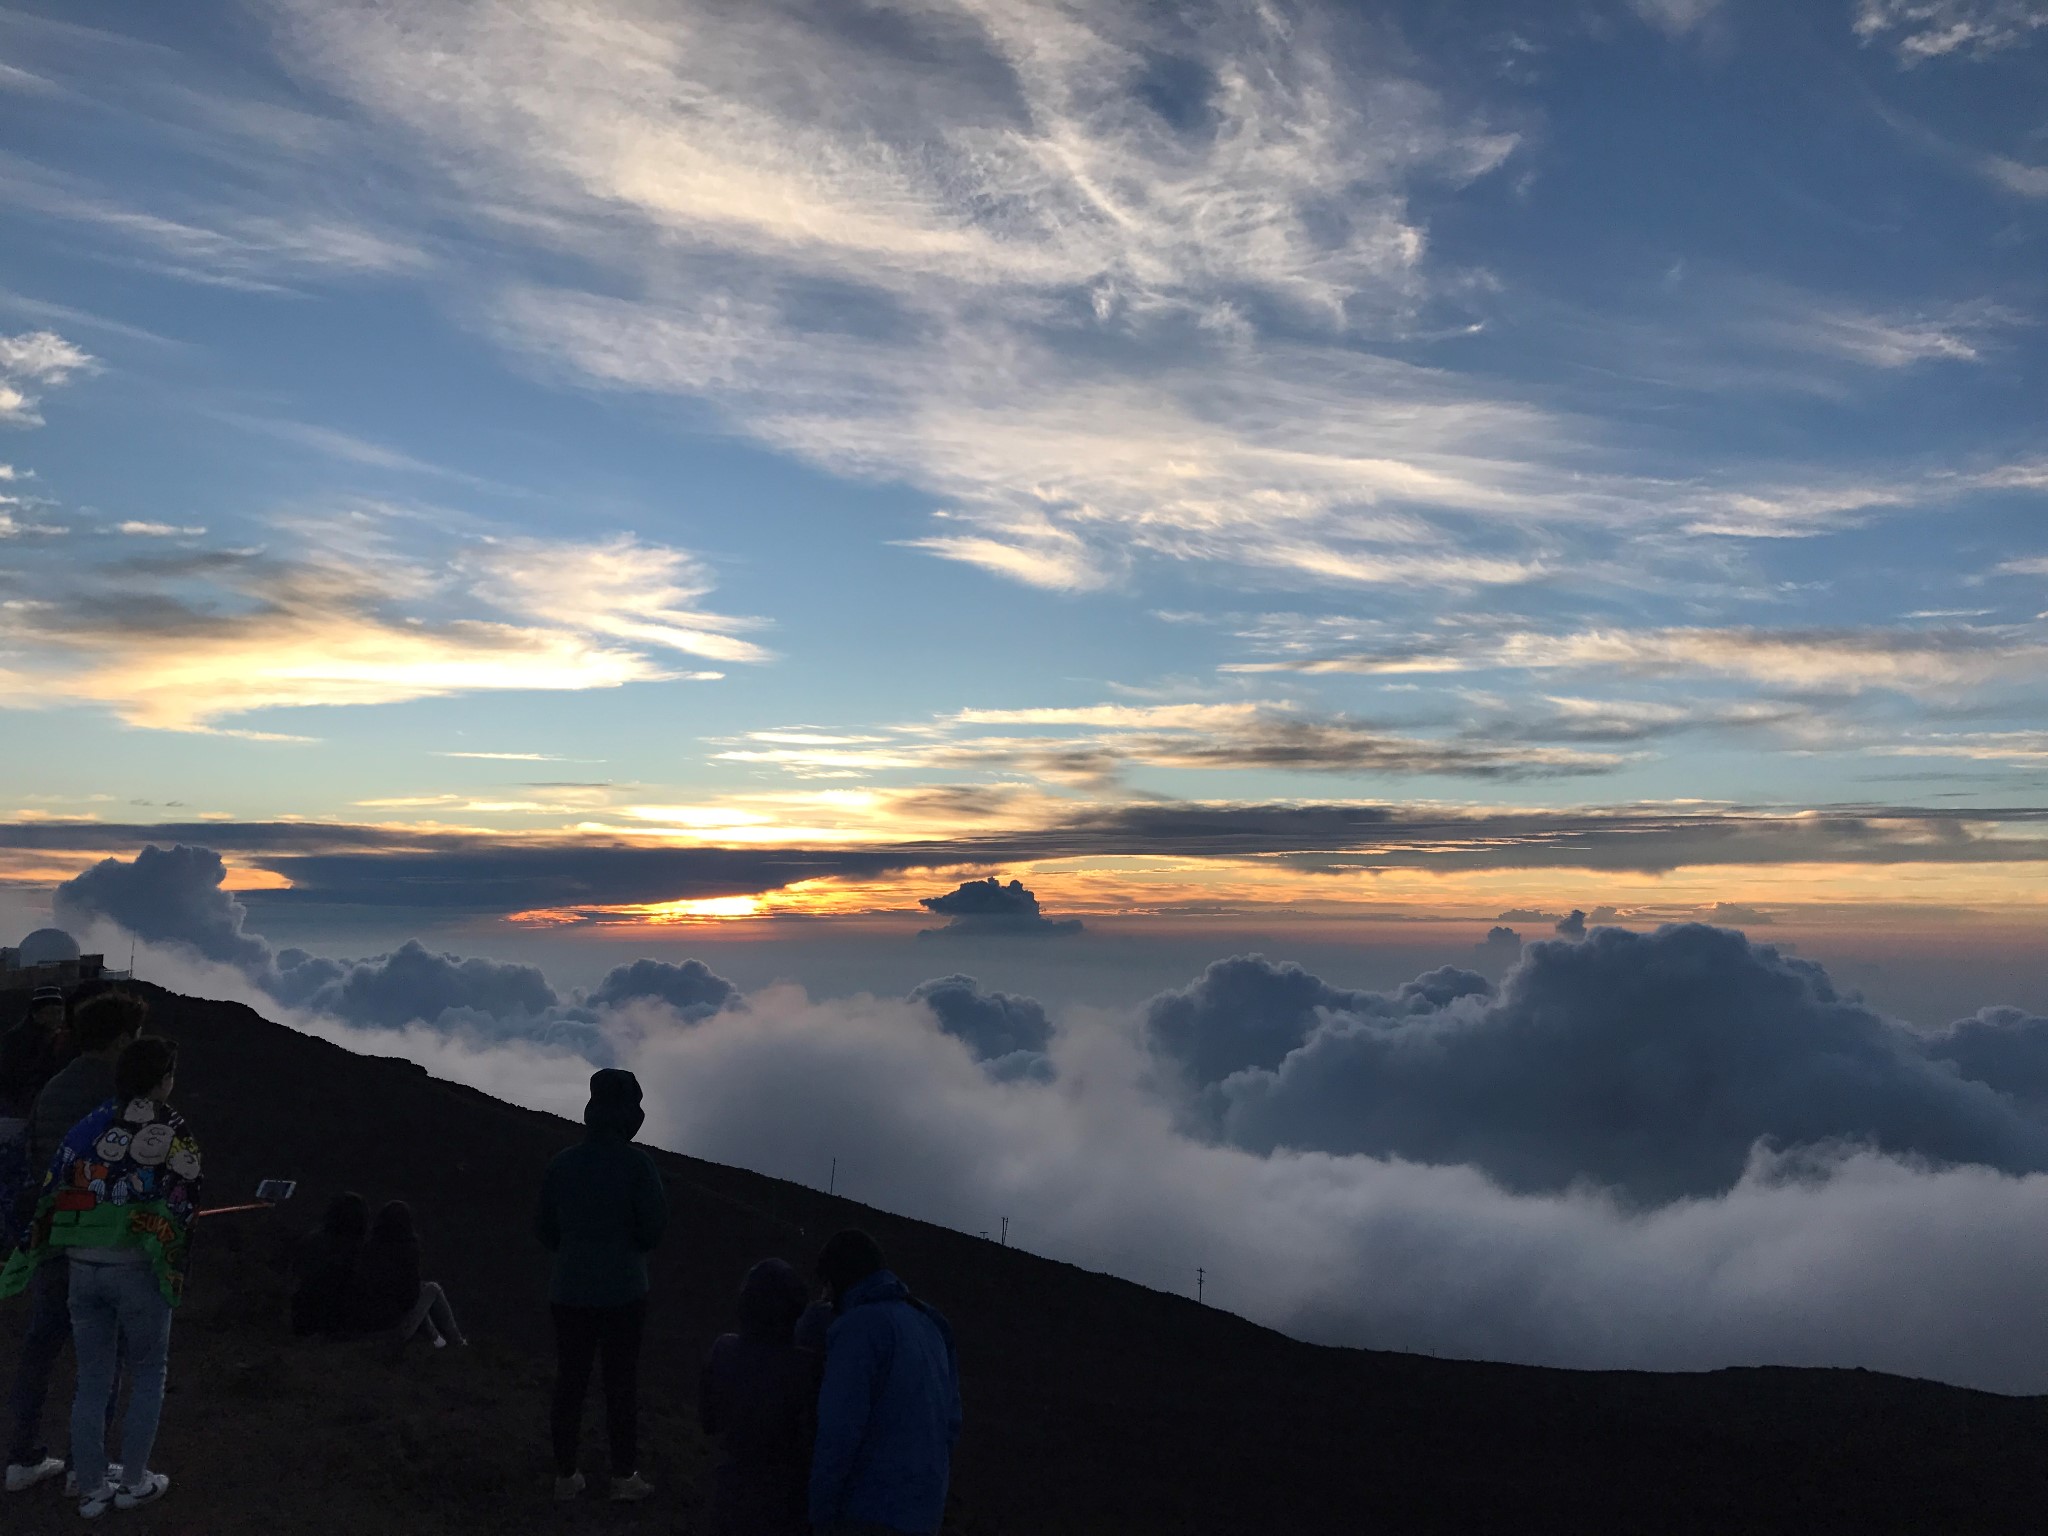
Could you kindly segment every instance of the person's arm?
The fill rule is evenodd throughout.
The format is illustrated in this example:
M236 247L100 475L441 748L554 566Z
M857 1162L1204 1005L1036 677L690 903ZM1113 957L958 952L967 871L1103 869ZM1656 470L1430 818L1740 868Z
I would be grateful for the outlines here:
M637 1248L644 1253L654 1251L664 1234L668 1215L665 1188L652 1160L643 1153L636 1153L638 1163L633 1194L633 1239Z
M923 1307L922 1312L932 1323L943 1341L947 1365L947 1432L949 1448L957 1444L964 1418L961 1397L957 1348L950 1323L934 1309Z
M948 1425L948 1443L949 1449L957 1445L964 1421L957 1353L948 1337L948 1360L950 1384L950 1401Z
M809 1516L814 1527L830 1526L840 1519L846 1486L865 1435L882 1369L882 1344L879 1328L870 1325L871 1319L841 1319L829 1344L818 1403L809 1497Z
M561 1245L561 1233L555 1195L557 1179L557 1163L551 1161L543 1178L538 1210L534 1225L535 1237L548 1252L557 1252Z

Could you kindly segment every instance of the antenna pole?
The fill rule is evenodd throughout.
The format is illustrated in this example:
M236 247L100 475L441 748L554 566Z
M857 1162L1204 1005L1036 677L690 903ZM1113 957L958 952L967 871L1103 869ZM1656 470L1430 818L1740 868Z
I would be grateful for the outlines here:
M1202 1301L1205 1282L1205 1268L1197 1267L1197 1299L1199 1305Z
M1010 1220L1006 1215L1000 1218L1001 1224L1001 1246L1007 1247L1007 1233Z
M836 1194L836 1167L837 1161L836 1156L831 1161L831 1167L828 1185L828 1194Z

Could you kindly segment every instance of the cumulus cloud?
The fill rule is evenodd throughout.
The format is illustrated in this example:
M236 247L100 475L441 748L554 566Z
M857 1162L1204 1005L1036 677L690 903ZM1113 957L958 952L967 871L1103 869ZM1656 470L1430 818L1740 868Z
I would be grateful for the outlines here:
M693 1023L740 1003L736 985L715 973L701 961L692 959L676 963L643 958L611 969L585 1000L593 1007L605 1008L651 998L665 1005L686 1021Z
M1490 994L1493 985L1477 973L1448 966L1433 970L1388 994L1335 988L1293 962L1273 962L1260 955L1242 955L1214 962L1189 986L1156 995L1144 1008L1143 1036L1154 1052L1180 1069L1196 1087L1212 1086L1246 1070L1273 1070L1304 1042L1325 1013L1394 1018L1437 1011L1463 997Z
M183 944L207 959L242 968L262 969L272 957L269 944L245 930L248 909L225 887L226 865L217 850L180 844L167 848L147 845L130 861L108 858L56 888L52 906L59 923L81 925L104 917L144 941Z
M994 1078L1004 1081L1051 1078L1052 1072L1048 1051L1054 1029L1043 1005L1030 997L982 988L976 978L956 974L923 982L910 993L908 1001L928 1007L944 1033L964 1042Z
M1521 936L1512 926L1496 925L1490 928L1486 936L1475 948L1483 965L1501 965L1511 963L1520 956L1523 943Z
M1471 1166L1515 1191L1560 1191L1586 1181L1643 1204L1726 1193L1740 1182L1758 1143L1782 1148L1850 1141L1891 1153L2031 1173L2048 1167L2048 1127L2021 1113L1998 1089L1931 1058L1916 1036L1835 989L1823 969L1724 929L1678 924L1646 935L1602 927L1577 943L1535 942L1498 990L1465 989L1438 1006L1399 1009L1371 994L1360 1005L1324 1000L1312 1022L1293 1015L1298 1039L1279 1060L1246 1061L1226 1076L1190 1071L1221 1139L1262 1152L1283 1148ZM1312 979L1250 971L1252 986L1292 1003ZM1191 1060L1154 1034L1169 1062Z
M0 425L35 427L43 425L36 388L63 385L75 374L93 367L91 356L55 332L47 330L0 336Z
M2036 1116L2048 1115L2048 1019L2011 1007L1987 1007L1974 1015L1927 1034L1925 1049L1930 1058L1951 1063L1962 1076L2006 1094Z
M1561 937L1574 940L1584 938L1587 932L1587 919L1583 910L1573 909L1570 913L1554 922L1554 931Z
M737 988L695 960L678 965L646 959L612 969L588 999L564 1000L537 966L435 951L414 939L383 955L334 959L293 947L278 949L247 927L248 909L224 886L225 866L218 852L204 847L150 845L130 861L106 859L56 889L52 906L60 921L83 928L105 920L137 938L230 967L274 1002L358 1028L396 1031L415 1024L484 1039L519 1039L572 1050L602 1065L616 1061L618 1039L632 1036L639 1026L627 1019L616 1029L604 1027L610 1013L653 1001L668 1010L671 1019L688 1025L737 1002Z
M1014 878L1004 885L996 875L984 879L967 881L945 895L921 898L919 904L934 914L950 919L942 928L920 930L920 938L947 936L1003 936L1050 937L1079 933L1083 925L1079 919L1051 919L1042 914L1036 895Z

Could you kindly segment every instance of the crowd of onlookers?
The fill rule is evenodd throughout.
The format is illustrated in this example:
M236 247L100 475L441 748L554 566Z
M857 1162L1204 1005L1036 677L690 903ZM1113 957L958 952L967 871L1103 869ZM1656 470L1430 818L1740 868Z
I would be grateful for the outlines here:
M193 1223L200 1217L201 1157L195 1136L174 1108L176 1044L145 1032L146 1004L114 989L80 1000L47 988L0 1047L0 1297L29 1297L8 1413L5 1491L14 1495L60 1478L88 1520L162 1499L171 1480L149 1466L163 1400L171 1317L184 1292ZM816 1259L816 1291L783 1259L766 1258L749 1270L737 1298L737 1330L717 1339L700 1375L700 1423L720 1452L701 1527L718 1536L910 1536L939 1530L961 1415L956 1349L945 1318L909 1292L868 1235L848 1229L829 1239ZM593 1074L583 1140L552 1159L542 1182L533 1234L553 1258L549 1298L557 1364L550 1414L555 1498L571 1502L586 1493L581 1426L593 1372L603 1384L609 1498L636 1503L655 1492L639 1467L638 1370L650 1289L648 1257L664 1238L667 1199L658 1170L633 1140L644 1122L641 1087L631 1073L609 1068ZM338 1194L290 1257L290 1327L301 1336L464 1345L450 1297L423 1274L421 1239L404 1200L377 1209L356 1193ZM50 1381L67 1343L77 1359L68 1456L54 1456L41 1437Z

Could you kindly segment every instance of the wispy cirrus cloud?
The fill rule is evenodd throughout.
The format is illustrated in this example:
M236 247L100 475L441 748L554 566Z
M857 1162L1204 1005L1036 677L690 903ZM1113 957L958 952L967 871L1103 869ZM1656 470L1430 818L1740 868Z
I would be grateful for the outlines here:
M1494 584L1528 579L1541 551L1464 548L1425 514L1569 512L1584 501L1555 464L1568 433L1538 409L1357 344L1404 329L1433 286L1413 192L1483 177L1514 152L1515 137L1375 60L1371 39L1317 15L1218 6L1165 14L965 3L917 12L918 49L868 14L621 5L601 12L539 1L485 12L427 5L399 12L287 5L285 32L296 57L431 154L485 215L517 205L525 238L573 233L579 252L606 256L633 294L512 285L487 308L503 340L603 385L712 399L738 429L842 472L910 480L943 499L945 519L912 546L1034 585L1080 590L1116 580L1131 557L1248 563L1283 576L1350 583ZM1419 507L1394 550L1365 508Z
M1884 688L1918 696L2036 675L2048 661L2048 641L2031 629L1985 626L1783 630L1754 628L1590 629L1556 635L1525 631L1391 645L1381 650L1225 664L1222 671L1239 674L1288 673L1384 676L1497 668L1513 670L1580 670L1650 676L1715 675L1741 677L1778 688L1852 693Z
M1043 782L1100 788L1115 786L1130 769L1302 773L1370 778L1434 775L1483 780L1517 780L1600 774L1625 762L1620 754L1520 740L1494 741L1475 733L1436 737L1407 733L1342 715L1309 715L1283 703L1247 702L964 710L927 726L899 727L882 736L815 736L793 732L757 732L712 754L715 761L780 769L801 777L857 777L911 771L938 774L1026 774ZM962 728L991 725L1031 728L1040 735L982 735Z
M431 260L424 247L368 223L311 207L282 212L269 198L244 207L199 203L167 212L75 182L12 156L0 156L0 204L94 231L123 260L193 283L257 292L280 291L299 281L419 273Z
M390 154L437 168L479 222L531 250L597 263L603 281L493 281L469 307L498 340L587 384L709 401L733 429L842 474L911 483L940 501L936 527L901 543L1032 586L1080 592L1123 583L1145 560L1226 567L1276 584L1474 589L1541 581L1572 558L1548 529L1807 532L1845 520L1723 512L1721 503L1826 501L1841 488L1752 473L1644 474L1626 443L1526 391L1411 359L1425 313L1492 280L1432 257L1425 205L1485 179L1523 151L1516 126L1423 81L1365 18L1306 7L1075 7L954 0L905 12L545 0L481 9L432 2L402 9L278 0L279 30L290 58L357 105ZM1843 393L1834 373L1976 360L2016 317L1983 302L1893 309L1807 294L1761 307L1727 331L1779 361L1678 359L1680 374ZM1979 490L1908 475L1847 509L1851 515ZM1693 29L1716 9L1704 0L1645 0L1637 9L1674 33ZM1672 347L1711 354L1719 326L1701 321Z
M1864 43L1883 42L1907 65L1954 55L1979 58L2024 45L2048 25L2048 12L2035 0L1859 0L1853 31Z
M660 658L665 651L758 662L767 652L722 631L744 623L688 607L710 584L692 559L680 551L621 538L592 544L526 539L479 546L438 569L392 549L373 520L342 543L309 540L289 553L209 547L47 571L48 580L0 609L0 636L22 662L5 702L34 708L56 698L100 702L131 726L284 739L227 727L222 722L257 710L385 703L482 691L605 689L635 682L716 678L723 674L676 670Z

